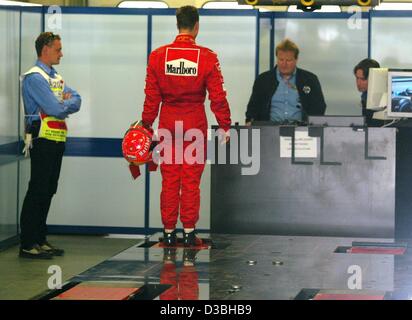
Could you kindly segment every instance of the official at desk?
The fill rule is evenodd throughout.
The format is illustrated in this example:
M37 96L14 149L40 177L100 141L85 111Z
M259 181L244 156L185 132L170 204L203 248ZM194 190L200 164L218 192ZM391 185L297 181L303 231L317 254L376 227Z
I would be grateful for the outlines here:
M245 125L251 125L253 121L270 121L276 124L285 124L306 122L308 115L323 115L326 109L326 105L319 80L316 75L310 72L296 67L299 54L299 49L295 43L288 39L285 39L277 45L276 52L277 64L274 69L265 72L259 75L254 83L253 90L247 108Z

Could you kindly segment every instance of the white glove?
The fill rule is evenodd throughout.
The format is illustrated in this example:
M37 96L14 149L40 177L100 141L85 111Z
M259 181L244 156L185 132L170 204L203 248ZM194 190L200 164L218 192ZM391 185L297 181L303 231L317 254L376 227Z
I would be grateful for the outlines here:
M228 143L230 140L230 130L227 130L227 131L223 133L225 134L220 134L219 137L220 145L224 145Z
M30 156L30 149L31 149L33 145L32 144L32 135L28 133L29 134L25 134L25 138L24 140L25 146L22 152L25 156L26 158Z

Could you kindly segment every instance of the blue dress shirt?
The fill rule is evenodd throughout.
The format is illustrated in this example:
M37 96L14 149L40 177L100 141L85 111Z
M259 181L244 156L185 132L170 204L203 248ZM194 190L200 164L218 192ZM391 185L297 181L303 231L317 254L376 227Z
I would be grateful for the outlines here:
M302 111L298 91L296 85L296 69L288 80L285 80L281 75L278 68L276 70L276 76L279 83L275 93L272 97L271 102L270 115L271 121L278 123L283 123L287 121L302 121Z
M59 119L63 119L67 118L69 114L79 111L81 103L81 96L74 90L65 85L64 93L71 93L71 98L60 102L55 96L50 88L49 84L45 78L39 73L33 73L24 77L22 85L22 93L25 111L25 116L26 124L29 125L35 120L39 120L39 111L43 111L47 115L55 117ZM38 60L37 60L35 65L44 70L51 78L55 78L56 70L52 67L50 67Z

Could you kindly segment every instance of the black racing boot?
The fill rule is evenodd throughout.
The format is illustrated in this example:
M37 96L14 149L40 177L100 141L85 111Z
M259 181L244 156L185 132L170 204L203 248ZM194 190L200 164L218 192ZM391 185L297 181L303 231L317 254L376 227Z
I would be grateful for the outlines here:
M168 233L164 231L163 234L163 244L167 246L175 246L177 242L176 234L176 230L172 231L174 232Z
M194 231L188 233L184 232L183 233L183 239L184 247L192 247L196 246L196 239L195 230L192 230Z

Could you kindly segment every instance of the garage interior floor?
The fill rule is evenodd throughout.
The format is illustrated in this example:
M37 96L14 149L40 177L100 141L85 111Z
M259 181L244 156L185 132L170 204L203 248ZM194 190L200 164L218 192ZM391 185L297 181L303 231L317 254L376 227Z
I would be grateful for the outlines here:
M30 260L18 258L18 246L0 252L0 299L120 299L143 300L269 300L412 300L412 255L409 249L412 240L318 237L296 236L198 234L204 244L193 249L184 248L180 243L174 248L164 248L158 241L162 234L158 233L145 238L123 239L98 236L50 236L49 241L67 250L64 257L56 257L51 260ZM54 270L49 266L57 266L61 269L62 287L52 290L48 288Z

